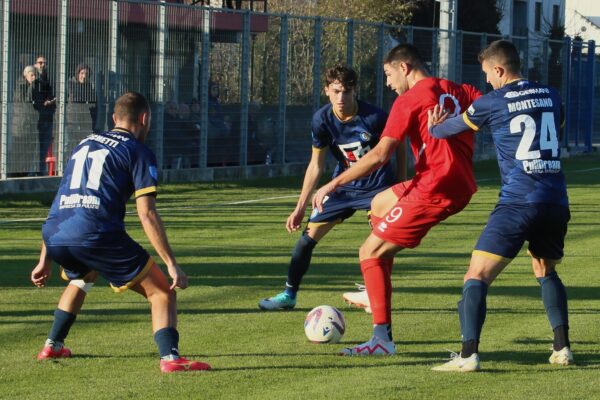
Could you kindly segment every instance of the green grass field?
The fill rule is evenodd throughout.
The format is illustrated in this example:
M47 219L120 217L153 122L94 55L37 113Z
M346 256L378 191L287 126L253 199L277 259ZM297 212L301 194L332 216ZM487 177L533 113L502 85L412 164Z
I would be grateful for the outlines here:
M287 234L284 224L295 203L302 177L255 181L166 185L161 188L158 204L180 264L191 277L191 288L178 293L182 355L211 363L211 372L161 375L151 333L149 307L136 293L114 294L102 280L93 289L66 342L75 355L72 359L38 363L34 358L46 337L63 285L55 271L47 289L33 288L28 277L37 259L40 242L40 228L53 194L0 197L0 398L13 399L209 399L228 398L279 399L320 398L343 399L600 399L600 281L597 268L600 257L600 158L564 159L570 194L572 218L566 243L565 258L559 270L569 294L572 345L577 365L559 369L548 364L552 335L525 249L489 289L488 314L480 348L483 371L475 374L438 374L429 370L449 356L446 349L458 350L460 341L456 308L471 250L497 198L499 178L495 161L476 164L480 189L466 210L433 229L418 249L401 251L394 264L393 331L399 354L392 357L345 358L336 355L337 349L367 340L371 334L371 316L345 305L340 296L361 280L357 259L358 247L369 232L364 213L359 213L335 229L316 249L295 310L268 314L257 310L258 300L280 291L284 283L289 256L299 234ZM339 308L346 316L347 330L341 344L317 345L307 342L302 328L305 315L312 307L325 303ZM126 218L130 234L149 249L134 212Z

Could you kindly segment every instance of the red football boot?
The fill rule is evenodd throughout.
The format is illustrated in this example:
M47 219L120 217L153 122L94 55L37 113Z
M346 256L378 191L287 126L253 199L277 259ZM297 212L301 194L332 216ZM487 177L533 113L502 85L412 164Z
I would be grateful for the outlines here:
M181 371L196 371L209 370L212 368L209 364L197 361L190 361L182 357L172 360L160 360L160 366L161 372L166 373Z
M37 355L37 359L40 360L52 359L61 358L67 358L71 357L71 350L63 346L58 351L54 351L52 346L47 345L43 348L41 352Z

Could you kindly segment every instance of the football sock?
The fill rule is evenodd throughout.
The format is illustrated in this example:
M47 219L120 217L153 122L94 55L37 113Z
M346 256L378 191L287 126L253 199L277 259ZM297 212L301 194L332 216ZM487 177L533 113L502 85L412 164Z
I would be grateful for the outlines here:
M385 259L373 258L360 261L361 269L368 295L373 317L373 323L377 325L391 324L391 285L390 276L392 259Z
M556 271L546 276L537 279L541 287L541 294L544 306L551 326L553 330L560 326L568 326L568 311L566 290Z
M462 343L462 348L460 354L461 358L466 358L470 357L473 353L478 353L478 346L479 342L476 340L469 340L467 341Z
M464 315L464 300L461 298L459 302L457 304L459 320L461 336L461 340L462 338L462 333L464 330L465 323L464 320L465 316Z
M175 359L179 358L178 344L179 338L179 333L175 328L171 327L167 327L158 330L154 334L154 339L158 347L159 353L162 359Z
M372 327L374 327L373 331L375 336L384 341L392 341L392 335L391 324L376 324Z
M76 319L76 315L59 309L55 309L54 316L53 324L49 333L48 339L57 344L63 343L68 334L71 327Z
M288 276L286 284L285 292L293 298L295 298L302 279L309 267L314 247L317 245L317 242L304 233L297 242L292 254L290 265L288 269Z
M463 296L461 301L463 309L462 333L462 337L463 343L473 340L479 341L482 328L486 315L486 299L488 287L486 283L480 280L470 279L465 282L463 289ZM459 313L459 319L461 314Z
M566 347L570 347L570 343L568 333L569 328L565 324L557 327L553 330L554 334L553 346L553 350L559 351Z

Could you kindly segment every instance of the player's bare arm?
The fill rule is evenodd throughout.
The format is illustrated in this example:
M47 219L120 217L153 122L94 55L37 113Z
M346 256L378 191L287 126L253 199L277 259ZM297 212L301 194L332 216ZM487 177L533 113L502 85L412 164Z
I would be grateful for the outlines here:
M167 267L168 272L173 281L170 290L177 288L184 289L188 287L188 278L178 265L172 250L168 242L168 239L161 219L156 208L156 201L155 196L147 195L136 198L137 212L145 233L156 251Z
M38 263L32 271L31 276L31 280L34 285L38 287L44 287L51 274L51 259L47 252L47 250L44 242L42 240L42 245L39 259Z
M317 185L319 180L323 173L325 168L325 163L327 152L327 148L317 149L318 148L313 148L311 159L307 168L304 178L302 189L296 206L293 212L289 216L286 223L286 228L288 232L297 231L301 226L310 197Z
M312 206L322 212L322 208L324 199L327 195L338 187L352 181L369 174L377 168L383 165L388 161L399 144L398 140L388 137L383 137L377 145L348 169L325 185L318 190L315 194L312 201Z

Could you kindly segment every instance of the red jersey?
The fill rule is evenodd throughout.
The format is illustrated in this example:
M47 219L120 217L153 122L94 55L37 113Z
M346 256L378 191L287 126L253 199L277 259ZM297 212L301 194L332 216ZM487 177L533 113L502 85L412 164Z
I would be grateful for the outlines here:
M450 117L458 115L465 111L473 101L482 94L474 87L467 84L459 85L448 80L430 77L420 80L410 89L395 99L382 135L403 141L408 135L415 160L415 174L412 180L412 189L428 199L439 198L449 199L469 197L477 190L472 165L472 159L474 148L474 132L470 130L447 139L436 139L428 133L428 111L438 104L448 111Z

